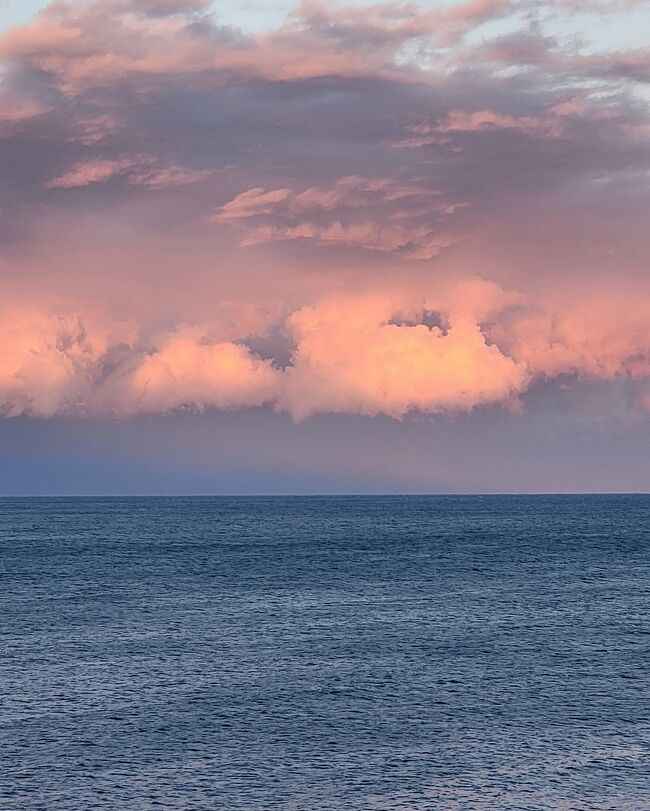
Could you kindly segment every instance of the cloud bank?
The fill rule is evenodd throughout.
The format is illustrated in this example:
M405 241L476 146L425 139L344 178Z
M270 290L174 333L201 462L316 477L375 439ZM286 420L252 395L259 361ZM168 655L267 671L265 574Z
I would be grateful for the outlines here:
M218 329L207 325L180 325L171 331L145 337L134 325L102 322L95 314L57 314L25 310L3 313L0 337L0 407L5 417L26 414L42 417L65 415L123 417L138 413L163 413L182 408L203 409L271 406L301 420L317 413L385 414L399 419L412 411L430 413L465 411L495 403L516 411L522 406L518 397L537 381L568 374L588 379L648 380L649 376L650 307L631 313L623 330L616 319L607 319L607 302L592 301L590 320L578 315L541 312L538 305L478 279L464 282L420 303L402 294L332 296L292 312L283 324L283 337L291 360L284 366L256 351L254 337L223 341ZM645 408L647 397L642 395L638 404ZM597 317L602 319L597 330L592 327Z

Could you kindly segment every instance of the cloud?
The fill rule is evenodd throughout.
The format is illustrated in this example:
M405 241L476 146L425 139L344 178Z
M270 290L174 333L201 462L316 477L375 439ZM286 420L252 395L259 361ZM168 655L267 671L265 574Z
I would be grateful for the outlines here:
M25 123L36 117L48 112L48 108L43 104L36 100L28 98L21 98L17 96L5 95L0 97L0 128Z
M286 188L270 190L254 188L241 193L223 205L212 217L214 223L239 226L245 234L240 244L251 245L274 240L308 240L324 245L336 245L385 252L396 252L412 258L429 259L453 243L453 238L442 229L442 224L459 206L441 201L438 190L382 178L366 178L348 175L327 186L311 187L299 192Z
M276 399L279 385L279 374L270 363L252 355L245 347L228 342L214 341L199 327L183 326L174 331L152 352L143 357L128 379L130 401L129 410L136 412L165 412L184 407L226 409L266 405Z
M4 416L17 416L27 414L39 417L50 417L67 413L78 414L86 410L96 385L102 374L102 364L132 338L133 332L129 325L109 322L96 314L84 318L74 313L58 313L27 306L4 307L0 317L0 413Z
M387 2L370 4L360 7L340 5L313 0L303 0L294 16L300 31L311 34L312 38L335 41L340 50L364 49L369 57L373 53L383 55L386 60L395 57L401 47L414 41L432 42L447 45L462 38L467 32L484 24L506 16L514 10L515 4L510 0L464 0L446 7L424 8L414 3Z
M487 110L478 111L470 113L454 110L447 114L446 118L437 128L440 133L461 132L478 132L496 129L509 129L516 130L528 135L547 137L561 137L562 130L557 121L531 116L516 116L500 114Z
M149 412L162 413L183 407L224 409L262 405L276 398L278 373L268 362L252 355L245 347L213 337L210 331L198 326L181 325L171 332L145 342L134 325L112 322L94 313L51 312L30 308L4 310L0 319L0 413L4 416L30 415L43 418L62 415L120 417Z
M392 415L465 411L498 404L516 410L531 388L558 379L633 384L639 404L648 374L648 240L645 214L650 204L650 115L640 86L647 78L647 49L598 51L582 15L629 10L627 3L479 0L422 6L410 3L302 3L275 29L251 34L223 25L210 4L197 0L92 0L54 3L27 24L7 31L0 40L1 296L0 401L4 415L122 415L187 408L269 407L288 410L298 419L326 411Z
M253 188L241 193L237 197L223 205L213 217L213 221L223 223L236 223L240 221L260 216L272 214L276 205L286 200L292 194L290 189L279 189L268 191L262 188Z
M433 8L402 2L371 3L364 6L334 4L311 0L300 3L279 29L248 36L216 22L205 0L62 0L51 4L31 23L8 31L0 42L0 56L9 62L42 72L64 95L72 97L128 83L135 91L151 91L160 77L176 75L198 82L302 81L323 78L379 78L394 81L421 82L423 68L430 69L433 61L453 64L454 54L449 52L463 44L467 35L496 20L515 19L527 11L532 15L541 5L535 0L466 0ZM604 71L636 72L648 64L641 50L635 55L620 54L602 65ZM583 8L564 6L563 12L582 12Z
M417 148L431 146L442 146L461 136L496 133L507 134L515 133L530 139L564 139L570 142L579 128L586 126L597 127L604 139L618 138L622 141L637 137L641 139L645 136L646 124L633 124L616 106L594 106L583 99L575 97L556 102L536 115L518 115L485 109L473 110L451 110L437 122L421 121L408 127L408 136L394 141L393 146L403 148Z
M390 322L396 304L389 298L363 298L359 299L333 299L299 310L289 318L289 327L297 346L292 366L287 370L287 384L282 403L299 420L318 412L355 413L373 416L379 414L401 417L413 410L431 413L446 411L466 411L485 404L507 401L526 387L527 378L525 367L502 354L497 347L488 345L478 325L467 317L454 317L444 333L437 327L428 327L424 324L400 325Z
M124 417L142 413L165 413L180 409L225 409L267 406L287 411L298 421L318 413L343 413L400 418L413 411L429 414L466 411L497 404L514 411L521 409L521 398L531 385L550 378L573 375L588 380L639 380L633 396L638 406L647 402L644 386L650 382L650 312L646 302L637 303L623 326L610 300L591 298L578 308L543 311L526 297L479 279L470 278L418 293L404 287L371 293L328 296L299 308L274 325L283 331L291 354L288 364L279 364L282 347L276 344L273 356L262 357L255 349L254 335L263 336L268 329L255 313L237 312L230 303L223 303L238 320L239 337L234 337L228 324L180 324L170 330L145 333L134 324L115 322L100 313L41 310L30 307L3 311L0 323L0 411L5 417L26 414L41 417L60 415Z
M127 0L126 7L131 10L155 16L166 16L172 14L181 14L201 11L205 11L211 5L211 0Z
M329 76L363 76L399 74L393 60L404 43L432 33L436 22L446 19L481 19L483 15L432 15L396 5L376 6L371 12L350 8L332 12L324 5L306 2L279 31L252 36L234 35L232 29L215 25L208 15L197 20L194 13L206 5L199 2L117 2L110 0L92 0L88 2L61 2L50 5L33 23L9 31L0 42L1 57L43 72L66 96L77 96L94 88L114 86L128 80L146 89L156 77L174 74L200 79L206 75L241 80L267 79L284 81ZM467 5L493 6L503 4L487 3Z
M81 113L74 122L74 131L70 133L70 142L77 143L87 146L92 146L101 144L117 134L122 130L123 125L119 118L116 114L108 113L93 115Z
M97 200L98 184L103 183L107 206L127 198L129 188L186 185L229 170L233 182L222 185L197 218L204 218L222 200L222 222L256 190L296 197L311 189L338 196L343 216L324 222L325 208L300 213L275 206L280 222L240 222L252 239L298 241L336 245L377 245L380 251L408 253L409 230L416 234L416 255L433 256L457 234L427 235L423 211L414 206L395 219L378 195L368 203L383 206L372 225L349 219L354 190L336 186L349 177L379 178L397 188L406 184L437 192L445 203L469 203L476 211L494 187L492 172L501 175L500 195L512 187L532 193L543 183L565 184L590 172L615 172L622 164L638 169L648 163L648 109L633 89L646 57L640 50L617 54L580 51L554 39L541 26L517 28L520 11L539 12L539 3L463 2L433 9L394 3L354 6L304 2L277 29L250 36L226 26L203 3L134 3L117 0L54 3L27 25L9 30L0 40L8 118L21 124L3 128L4 158L15 192L33 200L38 188L88 188ZM482 36L479 43L464 37L486 22L505 16L516 31L506 37ZM389 154L394 145L435 147L426 157ZM30 153L29 170L17 170L27 149ZM606 76L619 70L614 84Z
M492 327L490 335L503 349L522 361L534 376L550 378L572 374L591 379L642 378L650 377L650 301L648 297L632 298L613 292L606 296L593 292L571 307L554 311L533 305L510 313Z
M92 184L105 182L124 173L133 167L133 161L128 159L121 160L103 160L91 161L77 164L64 174L51 180L46 187L52 189L60 189L81 188Z
M62 175L51 180L45 185L49 189L64 189L81 188L94 184L104 183L115 178L124 177L130 185L152 188L165 188L195 183L210 176L210 170L198 170L188 167L175 165L165 166L156 166L155 159L143 157L109 160L95 160L78 163Z

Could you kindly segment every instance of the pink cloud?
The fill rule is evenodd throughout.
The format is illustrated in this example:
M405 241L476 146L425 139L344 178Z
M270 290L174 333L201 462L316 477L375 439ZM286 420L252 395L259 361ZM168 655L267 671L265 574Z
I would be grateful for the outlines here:
M286 200L290 197L291 193L290 189L279 189L267 191L262 188L253 188L241 193L221 207L213 217L214 222L225 223L235 222L273 213L275 205Z
M67 189L84 187L92 184L105 182L128 171L135 164L129 158L120 160L97 160L79 163L74 166L67 172L62 175L51 180L46 186L50 189Z
M596 292L584 297L572 307L558 310L544 309L538 304L520 312L516 312L493 326L490 334L504 349L526 365L534 376L551 378L568 374L594 379L641 378L650 377L650 302L647 297L629 298L614 293L604 297Z
M16 125L30 120L47 112L49 108L41 102L27 98L13 97L9 95L0 96L0 128L3 125Z
M199 75L209 73L283 81L335 76L384 76L399 80L406 78L401 57L404 48L421 41L448 45L473 28L513 10L510 0L468 0L447 8L423 9L414 4L382 3L363 8L339 6L317 2L303 2L279 30L250 37L233 37L227 32L194 25L196 12L204 11L209 4L200 0L140 0L124 3L94 0L88 3L70 2L53 3L30 24L8 31L0 42L0 54L5 59L24 61L52 76L61 90L70 95L80 94L92 88L168 74Z
M591 110L584 99L572 98L555 104L538 115L516 115L500 113L486 109L472 111L458 110L450 110L444 118L435 123L421 122L410 127L408 137L396 141L393 145L398 147L415 148L445 143L446 137L451 134L478 133L503 130L515 131L532 138L558 139L568 136L568 128L577 121L583 120L590 114L600 121L610 121L618 119L615 110ZM627 124L622 123L623 130Z
M128 379L130 406L135 411L165 412L184 407L225 409L266 405L276 399L279 386L279 374L270 363L252 355L245 347L228 342L214 341L199 327L183 326L167 337L155 351L145 355Z
M488 110L484 110L470 113L458 110L454 110L449 113L444 121L438 125L437 130L442 133L457 132L476 132L493 129L514 129L529 135L548 137L561 137L562 130L557 121L531 116L515 116L498 114Z
M383 252L396 252L415 259L429 259L453 243L453 238L439 225L456 211L458 205L443 202L437 190L380 178L366 178L348 175L327 186L307 188L299 193L286 188L271 190L256 188L243 192L222 206L211 218L214 223L240 227L245 232L240 244L252 245L275 240L308 240L324 245L337 245Z
M174 187L197 183L209 177L214 173L210 170L199 170L184 166L172 164L167 166L159 167L142 167L128 178L132 185L145 187L153 189Z
M7 416L26 414L42 417L83 413L89 406L89 399L93 394L98 373L98 365L112 347L133 339L133 328L126 324L112 322L95 313L83 318L72 312L52 313L35 307L15 306L3 308L0 318L0 414Z
M140 15L135 8L126 6L121 9L101 0L87 4L63 3L51 6L31 24L7 32L0 41L0 54L3 58L27 63L53 77L61 91L71 96L99 87L106 87L126 80L147 82L149 78L175 73L188 76L209 73L236 73L250 78L264 77L282 80L328 75L365 75L378 72L379 66L370 67L365 59L349 51L344 54L324 41L311 48L299 37L287 31L282 36L262 35L255 39L233 41L226 37L206 36L182 15L154 17Z
M281 403L299 420L321 411L400 417L412 410L431 412L466 410L490 403L506 401L526 388L527 376L525 367L502 354L495 346L488 345L477 324L464 317L453 319L445 335L438 327L429 328L423 324L405 326L389 323L396 303L389 298L338 298L324 301L312 307L306 307L291 315L288 324L297 345L293 364L287 372L287 386Z
M349 7L313 0L301 3L277 30L246 36L215 24L205 0L89 0L63 0L51 4L29 24L11 29L0 38L0 57L7 62L42 71L66 96L77 97L101 88L129 85L135 93L150 93L162 76L181 76L201 88L217 81L225 84L258 81L284 82L331 78L373 78L416 84L439 77L437 70L461 69L471 53L476 58L517 63L516 44L512 38L481 46L465 45L465 53L460 47L466 36L488 22L503 19L515 20L520 13L539 9L538 0L467 0L433 8L411 3L388 2ZM575 54L556 49L550 42L537 50L534 60L558 71L647 78L648 50L617 54ZM548 3L553 9L572 14L584 12L584 4ZM625 1L602 6L613 12L633 7ZM519 48L522 64L530 63L530 48ZM589 3L590 10L603 10L598 3Z
M211 171L196 170L189 167L175 165L157 166L154 159L139 157L112 160L95 160L78 163L67 172L49 181L47 185L48 189L63 189L82 188L89 185L103 183L117 177L125 177L131 185L154 189L178 186L195 183L212 175Z
M50 312L31 308L14 309L3 312L0 322L0 414L7 416L26 414L41 417L60 415L95 416L124 416L145 412L165 412L182 407L205 408L232 408L262 405L277 398L278 372L267 362L252 355L245 347L213 337L211 331L197 326L180 326L172 332L158 337L153 348L145 347L134 325L110 321L94 313L79 314Z
M205 3L192 0L96 0L55 3L31 23L3 35L3 209L0 290L5 311L0 324L0 408L5 415L126 415L184 409L267 407L287 410L298 419L324 412L391 415L468 411L488 405L524 406L530 386L559 378L634 383L638 403L650 374L647 282L648 110L635 85L646 75L646 50L599 54L556 40L541 17L537 27L519 27L523 13L539 14L539 3L464 2L424 9L408 3L353 5L305 2L275 30L250 36L221 26ZM487 21L506 17L513 34L466 36Z
M170 330L145 333L136 323L117 322L98 312L13 307L4 311L0 320L0 412L5 416L29 415L128 416L139 413L164 413L178 409L225 409L268 406L289 412L298 421L317 413L384 414L398 419L413 411L428 413L468 411L487 405L499 405L514 411L521 409L521 398L534 382L569 375L588 380L636 380L645 386L650 380L650 312L647 301L590 297L572 307L542 307L523 296L477 278L415 288L402 284L370 293L338 294L320 298L291 312L284 324L279 312L272 316L291 344L291 359L284 367L258 354L250 345L251 336L264 334L270 322L258 312L237 302L223 303L235 320L230 324L181 324ZM439 325L425 324L427 311L439 312ZM619 316L622 305L629 309L624 325ZM636 401L645 402L642 388Z

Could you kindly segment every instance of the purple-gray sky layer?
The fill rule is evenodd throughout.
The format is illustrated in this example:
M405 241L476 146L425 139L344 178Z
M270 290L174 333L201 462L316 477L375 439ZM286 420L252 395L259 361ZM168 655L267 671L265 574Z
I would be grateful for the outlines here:
M14 463L30 435L45 437L64 426L80 459L102 478L103 436L113 435L127 467L135 446L146 471L149 432L168 431L179 478L173 487L145 479L124 489L181 489L183 470L201 491L222 487L195 443L223 455L220 427L238 437L212 469L236 471L241 490L283 489L272 482L312 481L304 489L578 489L650 489L650 466L632 460L650 433L650 275L647 258L650 178L650 50L633 39L604 51L595 33L604 14L622 32L626 17L650 14L649 3L626 0L467 0L450 3L340 4L305 1L273 29L239 31L201 0L95 0L55 3L0 38L0 155L3 217L0 226L0 412ZM17 482L0 481L6 491L42 489L19 472ZM521 466L513 453L512 437L541 463ZM350 453L350 437L362 435L367 466ZM48 471L49 450L36 452ZM189 419L173 413L205 412Z

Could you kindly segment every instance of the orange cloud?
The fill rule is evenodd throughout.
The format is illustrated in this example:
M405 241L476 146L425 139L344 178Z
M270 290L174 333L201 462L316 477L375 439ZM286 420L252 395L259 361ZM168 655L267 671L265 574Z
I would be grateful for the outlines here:
M124 417L139 413L164 413L178 409L226 409L267 406L287 411L298 421L317 413L384 414L398 419L412 411L427 413L466 411L496 403L517 411L520 397L534 381L568 375L595 380L633 379L638 381L637 405L647 405L647 384L650 379L650 312L647 301L591 297L572 307L542 309L524 297L479 279L466 279L417 296L404 285L389 292L327 296L292 311L284 325L291 356L288 365L256 353L249 329L263 333L268 322L246 307L239 313L235 302L222 305L237 318L231 324L181 325L168 332L146 335L134 325L117 322L97 314L16 306L0 313L0 414L5 416L108 415ZM623 305L629 310L625 325L619 316Z
M520 312L515 312L492 326L490 334L505 350L524 363L535 377L551 378L566 374L574 374L591 379L642 378L650 375L650 302L647 297L625 297L613 292L605 297L596 292L571 306L560 309L542 308L540 303Z
M128 379L128 409L137 412L165 412L184 407L225 409L266 405L276 399L279 389L279 374L270 363L252 355L245 347L229 342L213 341L198 327L183 326L168 336L156 350L144 356Z
M343 412L400 417L412 410L431 412L469 410L480 405L508 400L525 388L528 378L525 366L502 354L497 347L488 345L477 323L465 316L453 317L446 332L423 324L403 325L389 322L395 311L395 302L388 297L333 298L299 310L290 317L288 324L297 346L292 366L287 370L287 382L282 404L296 417L301 419L318 412Z
M40 417L49 417L69 413L82 413L88 409L101 375L101 361L107 357L111 350L133 340L133 331L128 325L110 322L95 314L85 318L69 313L55 314L34 307L16 307L4 309L0 316L0 414L7 416L29 414Z

